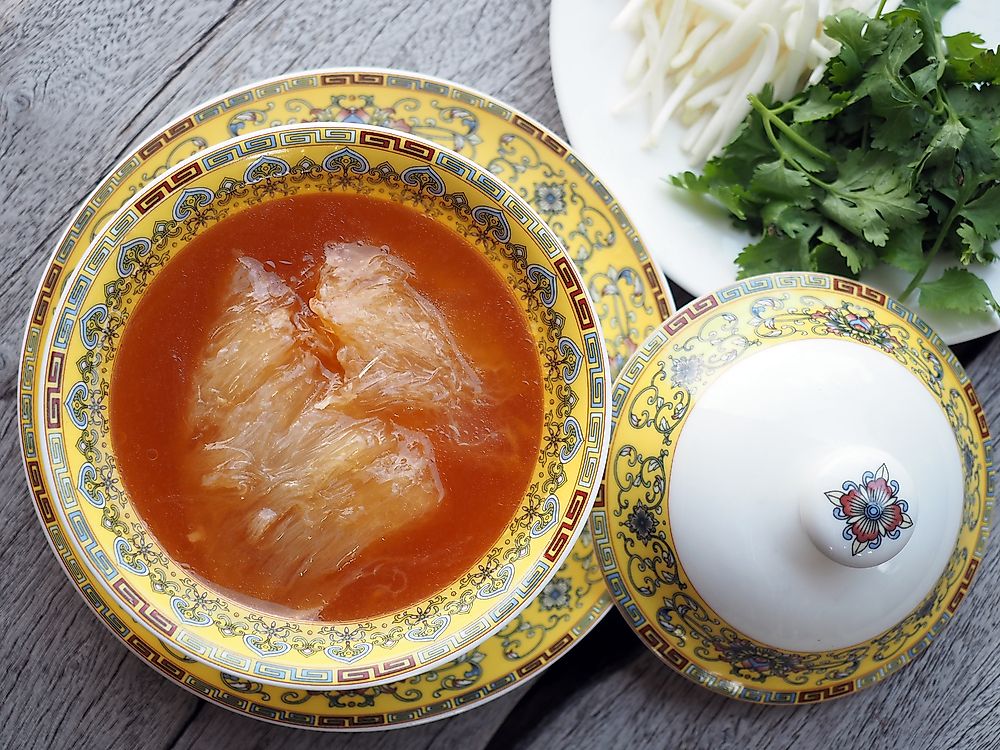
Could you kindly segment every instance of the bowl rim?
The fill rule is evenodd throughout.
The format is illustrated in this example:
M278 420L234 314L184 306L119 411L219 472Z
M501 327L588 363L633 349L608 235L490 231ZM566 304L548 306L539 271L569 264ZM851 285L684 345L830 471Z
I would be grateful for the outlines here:
M598 326L597 342L600 356L600 373L604 381L601 412L604 418L594 485L586 491L586 498L574 530L546 573L539 580L534 596L523 597L518 605L459 649L453 649L407 670L362 681L346 683L336 681L306 682L279 679L256 673L246 675L258 682L276 687L315 690L341 690L362 689L395 682L429 671L476 647L507 625L533 601L571 553L581 533L587 525L591 509L602 486L610 446L611 426L611 408L608 379L610 368L607 346L600 328L595 303L579 271L559 237L517 191L500 178L490 174L491 179L501 184L507 193L506 198L548 234L556 246L556 257L564 258L589 312ZM86 257L101 240L104 234L131 208L164 182L194 163L213 153L232 147L236 144L270 135L320 128L380 133L395 138L403 137L445 155L478 172L487 172L486 168L448 148L421 136L369 124L320 121L273 126L225 139L178 162L130 196L95 232L82 257ZM51 309L61 309L72 291L72 281L78 277L81 265L78 261L61 280L62 287L58 295L52 298ZM107 585L86 555L79 556L105 593L113 597L118 605L130 610L117 591ZM213 668L222 668L217 664L172 639L171 644L187 656ZM32 323L30 311L34 310L42 290L41 282L37 287L26 321L21 354L23 358ZM51 485L51 461L46 453L37 458L45 483ZM379 72L407 75L407 71L356 67L337 69L338 71ZM30 490L31 480L23 438L19 442L24 474ZM242 607L248 607L203 581L213 593ZM321 621L298 620L265 613L269 617L284 621L316 624ZM44 530L45 522L37 502L32 502L36 517ZM290 74L263 80L254 85L265 85L270 81L287 79ZM256 157L266 156L282 147L254 152ZM45 534L49 547L58 558L59 553L49 535ZM57 242L49 258L49 265L58 253L61 242ZM99 184L83 201L84 206L96 194ZM170 621L183 628L183 624L170 612ZM497 201L484 193L483 200L498 206ZM36 412L42 407L43 399L37 399L33 407ZM273 657L261 656L258 661L265 664ZM333 665L333 672L348 666L343 664ZM51 340L52 330L43 337L43 341ZM72 580L69 570L61 566L66 576ZM74 589L85 599L84 592L74 585ZM339 620L321 624L339 625ZM141 515L137 514L144 526L148 527ZM245 85L231 91L243 91ZM148 134L160 132L154 128ZM431 78L413 73L420 78ZM197 106L188 112L198 111ZM38 392L33 382L32 390Z

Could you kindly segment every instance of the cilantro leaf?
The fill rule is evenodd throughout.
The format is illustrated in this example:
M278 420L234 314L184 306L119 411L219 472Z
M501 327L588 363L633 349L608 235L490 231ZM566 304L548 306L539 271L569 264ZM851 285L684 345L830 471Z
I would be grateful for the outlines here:
M761 208L761 217L764 228L778 230L790 237L799 238L806 235L806 240L815 232L820 222L815 218L815 213L792 203L781 201L768 201Z
M951 80L968 83L1000 83L1000 47L994 50L983 47L984 41L980 35L972 32L964 32L943 38L948 51L947 72Z
M911 57L921 49L923 42L923 33L916 21L905 19L893 28L888 36L886 49L864 72L854 98L868 97L871 103L872 111L879 115L903 108L908 109L920 105L923 99L904 79L903 66Z
M923 248L923 239L925 231L921 223L908 223L892 231L882 251L881 257L886 263L912 274L917 274L923 269L925 258Z
M711 196L740 220L745 220L747 216L745 202L746 190L739 185L728 184L724 181L713 181L704 175L698 175L689 171L678 175L671 176L670 180L673 185L693 193Z
M877 246L884 246L888 238L889 228L919 220L927 216L927 208L912 194L907 176L885 159L867 159L855 152L841 166L838 179L828 186L828 193L820 202L821 211L832 220Z
M758 242L748 245L737 257L736 262L740 267L739 278L746 278L750 276L795 268L800 269L809 267L808 244L804 238L793 238L774 232L766 232Z
M879 125L872 129L871 146L883 150L891 151L903 159L911 161L919 158L919 154L913 154L914 135L923 131L931 124L932 119L929 113L922 109L900 108L883 113L881 121L877 121Z
M949 268L937 280L920 284L920 304L929 309L953 311L966 314L991 310L1000 311L1000 307L986 282L966 269L960 268Z
M922 6L927 7L933 16L937 19L941 19L948 10L958 5L959 0L904 0L902 7L918 9Z
M1000 185L994 184L982 194L965 205L960 215L970 220L978 232L989 242L1000 238Z
M967 220L960 225L957 232L963 243L962 262L966 263L974 261L989 262L997 258L991 247L992 243L1000 238L1000 185L995 184L978 197L966 204L958 215Z
M851 98L851 93L844 91L834 92L826 85L822 83L809 87L804 98L795 108L793 115L795 123L810 122L827 119L841 112L849 102Z
M923 53L929 64L934 67L935 75L935 81L941 78L947 66L947 51L945 42L941 34L940 17L934 15L926 3L921 3L917 10L917 23L923 34L922 45Z
M947 69L950 77L955 80L968 82L973 80L971 69L973 63L983 52L984 39L979 34L972 32L961 32L961 33L945 37L944 40L948 53Z
M703 173L709 184L720 185L724 183L746 185L752 177L758 163L774 159L773 148L765 133L761 118L751 113L741 125L732 139L722 152L708 161L703 169Z
M983 262L987 247L981 234L976 231L971 224L966 223L962 223L957 230L957 234L962 239L963 248L959 258L964 266L977 261Z
M810 173L818 173L824 171L829 165L828 161L819 158L802 147L785 133L779 133L777 137L780 153L793 161ZM824 122L815 122L811 123L804 123L797 126L790 126L790 130L807 142L815 144L822 143L826 140Z
M986 50L972 63L971 70L972 81L978 83L987 83L1000 84L1000 44L995 50Z
M961 148L968 133L969 129L957 118L949 118L935 135L928 147L928 151L943 150L947 150L956 151Z
M968 181L975 173L990 179L1000 179L1000 118L996 117L1000 109L1000 86L985 85L978 87L953 86L946 89L944 94L952 111L969 129L962 147L956 155L956 163L961 169L963 181Z
M841 43L840 52L830 62L826 74L831 81L841 86L846 86L859 78L869 60L883 51L887 44L888 24L884 21L870 18L853 9L846 9L826 19L826 34L832 39Z
M818 237L819 241L836 250L844 259L851 273L856 275L864 268L874 265L877 261L878 257L869 244L856 238L851 242L847 242L841 238L839 231L830 224L825 224Z
M848 277L853 275L843 255L830 245L824 244L820 244L813 249L811 257L812 261L812 266L811 270Z
M926 172L926 178L932 186L946 185L954 182L954 165L956 153L962 148L969 133L969 129L956 117L949 117L934 134L917 164L917 177Z
M935 88L936 88L939 77L939 67L937 63L932 62L919 69L909 75L908 78L913 85L916 95L922 98Z
M810 184L805 174L799 171L787 168L783 160L779 159L759 165L755 170L749 187L751 191L767 198L781 199L801 207L809 206L811 202L809 191Z

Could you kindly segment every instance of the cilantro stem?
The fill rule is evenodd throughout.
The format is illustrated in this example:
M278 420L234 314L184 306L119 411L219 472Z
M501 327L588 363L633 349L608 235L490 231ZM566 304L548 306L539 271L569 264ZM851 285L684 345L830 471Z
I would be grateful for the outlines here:
M920 285L934 258L940 249L953 223L965 206L968 197L961 193L943 223L934 243L926 255L921 268L914 276L899 298L901 302L905 302L908 297Z
M764 104L760 100L756 95L751 94L748 98L752 106L760 115L764 121L776 127L801 149L816 158L833 163L834 159L827 153L805 139Z
M767 120L763 120L763 127L765 134L781 160L800 173L808 180L817 186L828 191L835 192L833 186L821 180L804 168L792 157L786 153L779 143L773 131L771 122Z
M880 19L887 1L888 0L881 0L877 9L874 15L874 19Z

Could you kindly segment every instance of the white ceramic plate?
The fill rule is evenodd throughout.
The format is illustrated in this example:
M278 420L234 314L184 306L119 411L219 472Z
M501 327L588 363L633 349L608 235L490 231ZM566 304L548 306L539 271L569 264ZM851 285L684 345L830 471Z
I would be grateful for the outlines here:
M623 73L634 44L629 33L610 29L612 20L624 3L616 0L553 0L550 21L551 66L561 114L574 149L597 171L628 212L645 243L668 276L697 297L732 282L736 276L735 258L751 236L732 227L724 210L713 211L700 206L666 183L667 175L694 168L678 147L682 129L675 121L668 124L656 148L643 149L650 115L642 105L616 116L610 110L626 93ZM924 310L910 301L918 313L950 345L1000 330L1000 318L993 314L959 315ZM945 17L944 33L975 29L994 47L1000 40L1000 4L990 0L965 0ZM887 266L865 274L864 281L898 296L910 277ZM1000 299L1000 263L975 269ZM935 279L949 263L943 261L932 267L926 278Z

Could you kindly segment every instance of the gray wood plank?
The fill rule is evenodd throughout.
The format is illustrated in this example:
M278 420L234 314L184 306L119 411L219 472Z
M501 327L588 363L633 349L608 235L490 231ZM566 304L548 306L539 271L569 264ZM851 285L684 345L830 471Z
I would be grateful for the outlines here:
M122 149L122 132L142 114L142 101L119 94L139 85L144 89L169 74L158 37L167 26L183 37L197 38L208 33L227 8L223 2L206 2L197 7L150 9L136 19L98 2L24 3L4 11L0 35L0 232L4 259L0 267L0 371L3 387L0 393L0 557L4 619L13 621L0 643L0 656L6 668L0 677L4 698L0 706L0 747L53 748L80 746L82 735L94 746L137 746L150 737L171 737L193 712L199 702L143 666L100 625L70 586L49 550L28 498L16 439L16 368L21 336L38 275L52 244L73 211Z

